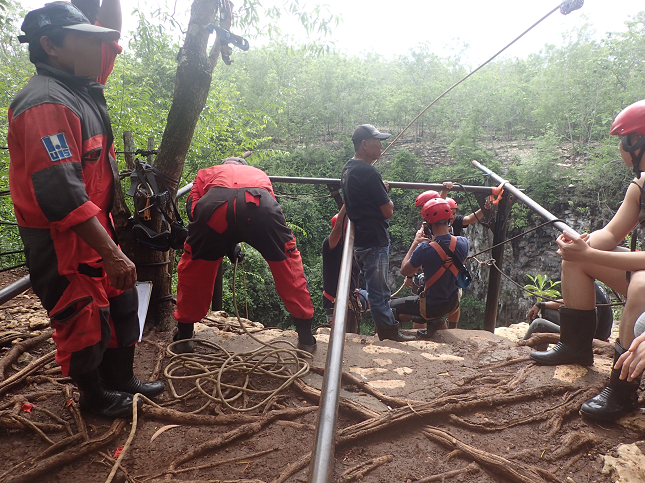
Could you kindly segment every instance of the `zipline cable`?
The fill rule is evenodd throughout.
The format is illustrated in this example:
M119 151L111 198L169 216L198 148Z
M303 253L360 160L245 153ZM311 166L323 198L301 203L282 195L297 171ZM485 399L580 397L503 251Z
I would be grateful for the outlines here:
M466 80L493 60L516 42L531 30L547 18L557 10L560 10L565 15L576 9L581 7L583 2L574 0L566 0L560 4L545 15L512 41L474 70L455 83L440 95L421 111L395 138L384 150L379 158L371 164L375 164L378 160L382 158L392 145L394 145L413 123L417 121L427 110L456 87Z

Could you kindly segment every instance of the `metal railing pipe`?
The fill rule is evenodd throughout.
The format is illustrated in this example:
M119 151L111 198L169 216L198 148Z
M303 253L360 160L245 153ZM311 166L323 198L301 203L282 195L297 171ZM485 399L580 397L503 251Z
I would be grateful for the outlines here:
M272 183L312 184L340 185L340 179L326 178L304 178L296 177L268 176ZM441 184L433 183L420 183L402 182L388 181L390 188L409 189L434 190L440 191L446 188ZM472 193L480 193L488 195L492 194L493 187L468 185L458 185L451 191L455 192L466 191ZM190 183L178 190L177 195L177 199L183 196L191 190L193 183Z
M13 298L29 289L31 287L30 276L28 275L0 290L0 306Z
M497 183L504 183L503 188L511 194L517 199L521 201L534 211L540 215L548 221L558 220L558 218L512 185L490 170L477 161L473 160L472 164L483 172ZM553 226L562 232L562 231L566 231L575 235L579 235L575 230L565 223L560 221L554 221Z
M342 372L342 361L344 348L350 286L354 254L354 227L352 222L348 221L345 237L336 298L321 395L318 421L308 478L308 483L332 483L334 464L335 441Z

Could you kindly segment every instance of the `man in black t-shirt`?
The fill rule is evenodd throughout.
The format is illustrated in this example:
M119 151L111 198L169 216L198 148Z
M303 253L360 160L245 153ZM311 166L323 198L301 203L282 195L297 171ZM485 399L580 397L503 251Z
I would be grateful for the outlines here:
M390 289L387 283L389 247L388 220L393 216L393 204L388 195L389 187L382 179L380 174L371 164L380 157L382 150L381 140L389 138L390 134L379 132L373 125L365 124L357 128L352 137L355 149L355 156L344 165L341 176L341 185L347 214L355 225L355 257L365 278L371 313L380 340L389 339L399 341L407 341L415 339L400 333L395 319L389 305Z

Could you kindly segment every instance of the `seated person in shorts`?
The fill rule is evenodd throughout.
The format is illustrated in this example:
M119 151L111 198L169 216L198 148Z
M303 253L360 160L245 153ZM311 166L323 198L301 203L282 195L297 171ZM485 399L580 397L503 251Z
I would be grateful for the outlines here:
M450 251L462 265L468 254L468 240L463 237L455 237L450 234L451 209L445 200L437 198L429 201L423 207L423 219L430 225L433 236L432 242L426 237L423 228L418 231L411 246L402 263L401 274L405 276L413 275L422 266L425 278L425 294L392 300L390 305L396 317L405 314L423 318L427 325L427 330L418 330L417 338L426 339L432 337L436 330L446 328L446 320L459 306L459 294L456 282L456 269L450 258ZM425 303L425 307L421 307L421 303Z

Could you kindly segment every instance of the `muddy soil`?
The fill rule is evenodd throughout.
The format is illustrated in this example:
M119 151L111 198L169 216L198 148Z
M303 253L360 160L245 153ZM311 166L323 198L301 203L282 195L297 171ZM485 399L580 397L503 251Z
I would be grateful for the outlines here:
M388 454L392 458L362 476L364 482L411 482L461 469L456 475L446 474L444 481L465 482L498 482L521 481L502 476L496 467L481 460L471 473L464 469L477 458L429 439L423 431L428 426L447 432L462 443L491 456L499 456L533 473L533 481L589 483L618 481L620 475L609 467L624 464L635 474L630 481L640 481L643 466L645 415L642 410L618 424L600 424L581 418L572 404L590 388L601 387L606 380L611 362L605 355L597 355L595 366L538 367L526 360L530 348L517 346L514 341L487 332L456 330L438 332L435 341L398 343L367 336L347 335L343 370L355 377L352 383L344 383L341 396L383 415L410 414L390 426L336 447L335 481L352 481L343 473ZM143 482L148 481L277 481L286 468L312 449L318 412L312 411L288 421L280 420L248 431L213 451L207 451L176 466L176 471L223 461L217 466L163 475L172 463L198 446L240 428L241 424L205 425L178 423L143 412L139 412L136 434L121 464L127 473L118 470L113 481ZM0 396L0 481L12 481L46 460L42 453L57 442L80 430L72 412L74 406L64 394L66 385L78 399L74 386L58 372L55 362L51 362ZM125 444L132 425L128 421L117 436L103 447L50 470L30 482L106 482L116 450ZM25 339L46 329L46 316L36 297L29 291L0 307L0 338L16 331ZM247 352L262 345L247 335L236 333L234 319L215 314L198 327L198 336L219 346L198 346L197 353L221 355ZM254 415L316 406L316 401L291 387L272 399L268 406L240 413L212 401L200 415ZM148 380L155 370L160 352L171 341L171 334L148 331L137 348L135 372L141 380ZM210 402L198 391L184 400L175 400L168 389L155 401L166 408L188 413ZM6 369L4 382L33 361L51 352L55 346L50 338L25 352L17 362ZM106 433L113 421L83 414L90 441ZM280 382L266 374L251 373L246 385L258 392L279 386ZM296 341L296 333L262 329L257 324L255 337L273 344L277 340ZM310 365L325 366L329 330L318 333L318 348ZM263 398L252 392L228 403L238 408L253 406ZM341 410L338 425L339 431L361 422L361 418ZM322 376L313 371L301 378L312 389L321 388ZM446 410L423 416L424 404L444 400ZM306 464L283 482L306 482ZM193 381L178 381L175 388L179 395L195 387ZM0 276L0 288L23 274L14 272ZM83 443L79 441L52 453L60 455L81 448ZM242 384L241 376L227 375L222 380L229 385ZM520 424L520 419L536 415L535 421ZM1 351L0 363L11 346L11 341ZM408 400L409 404L396 408L393 401ZM214 387L204 382L203 389L210 393ZM172 359L165 356L161 365L165 368ZM174 374L189 374L190 369L180 369ZM40 433L27 422L39 423ZM393 399L376 398L375 391ZM161 429L172 424L179 424L155 435ZM22 406L27 399L34 407Z

